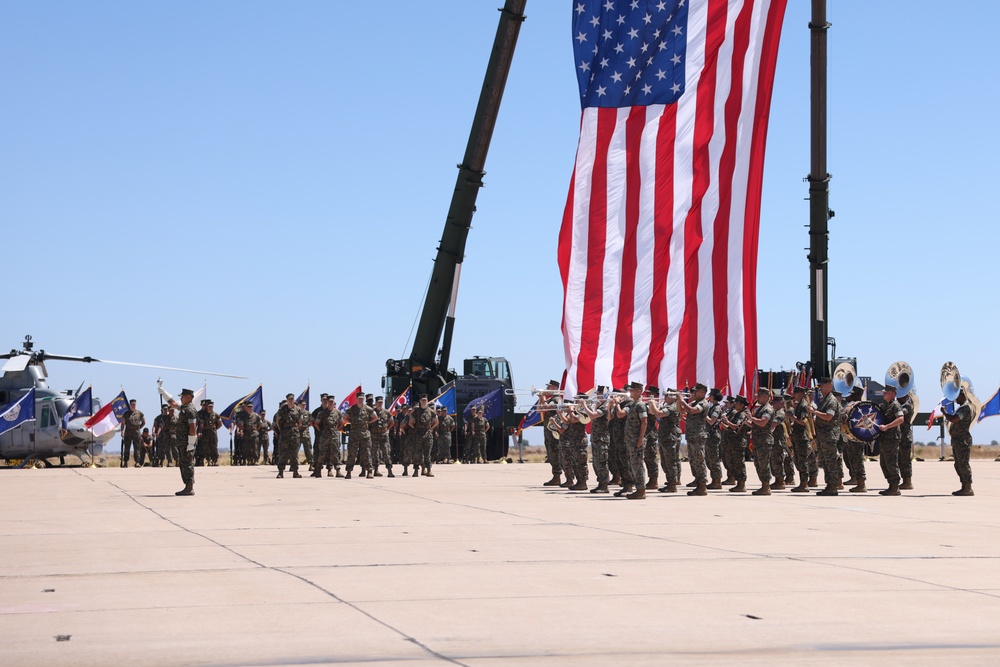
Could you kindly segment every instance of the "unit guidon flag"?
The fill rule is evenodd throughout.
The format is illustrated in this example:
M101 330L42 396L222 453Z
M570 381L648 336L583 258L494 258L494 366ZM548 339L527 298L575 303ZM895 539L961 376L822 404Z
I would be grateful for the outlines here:
M566 393L584 392L599 384L621 387L631 380L668 388L703 383L744 389L756 365L756 270L762 172L771 91L786 0L579 0L572 2L574 61L583 106L578 151L559 239L558 258L564 288L563 329L567 368Z

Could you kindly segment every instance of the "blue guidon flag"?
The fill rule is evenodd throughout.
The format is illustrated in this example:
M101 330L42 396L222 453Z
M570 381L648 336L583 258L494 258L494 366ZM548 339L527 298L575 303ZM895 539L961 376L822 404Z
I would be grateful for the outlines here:
M471 416L471 409L482 406L484 419L491 420L500 418L503 414L505 390L503 386L481 397L475 399L466 406L463 412L463 420L468 420Z
M573 64L582 108L578 148L558 243L558 260L564 291L562 327L566 359L566 395L585 392L598 385L621 387L632 381L663 387L691 386L697 382L749 392L757 362L756 269L764 152L772 86L786 0L573 0L572 5Z
M28 421L33 421L35 418L35 389L33 388L18 400L4 406L0 407L0 434L11 430Z

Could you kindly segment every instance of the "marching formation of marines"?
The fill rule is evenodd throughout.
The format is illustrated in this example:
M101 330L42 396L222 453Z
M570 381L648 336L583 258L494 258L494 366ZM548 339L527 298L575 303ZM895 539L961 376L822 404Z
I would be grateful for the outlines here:
M820 378L813 393L795 385L788 394L760 388L752 407L744 396L727 396L700 383L682 392L634 383L610 392L597 386L594 396L579 393L573 401L562 401L559 381L551 381L539 394L544 420L544 444L552 478L543 484L596 494L612 493L610 486L620 487L613 495L630 499L645 499L647 490L657 489L660 469L663 473L662 493L676 493L682 482L681 434L684 423L691 476L687 496L704 496L728 486L731 493L747 492L747 456L752 460L760 485L751 495L769 495L775 490L805 493L819 486L819 472L822 468L825 483L816 495L835 496L847 486L852 493L867 493L864 442L848 436L846 417L849 408L862 399L860 389L842 397L833 387L832 378ZM908 395L897 399L897 387L887 386L878 409L880 420L875 422L880 465L888 486L878 494L892 497L912 488L913 404ZM970 458L972 413L964 391L959 394L954 413L944 415L949 424L956 469L963 487L953 495L973 495ZM598 486L588 487L587 428L589 423L592 467ZM845 467L850 478L844 480Z

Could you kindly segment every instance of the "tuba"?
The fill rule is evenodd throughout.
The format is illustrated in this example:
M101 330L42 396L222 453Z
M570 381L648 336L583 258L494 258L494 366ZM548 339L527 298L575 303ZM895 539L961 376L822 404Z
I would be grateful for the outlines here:
M897 391L897 397L905 397L914 387L914 375L912 367L908 363L901 361L892 363L886 372L884 379L884 385L888 387L895 387Z
M857 376L854 366L848 362L843 362L836 367L833 376L833 387L835 391L845 396L847 396L857 384Z
M948 401L955 401L960 394L964 392L972 411L972 424L975 424L982 407L981 402L974 394L974 387L970 379L960 373L956 365L949 361L942 366L940 377L942 393Z

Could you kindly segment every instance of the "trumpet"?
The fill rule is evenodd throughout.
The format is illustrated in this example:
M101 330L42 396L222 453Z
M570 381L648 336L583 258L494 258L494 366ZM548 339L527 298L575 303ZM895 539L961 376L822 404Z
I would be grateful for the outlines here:
M536 389L533 385L530 390L505 389L505 395L513 396L524 395L529 395L533 397L537 396L542 397L553 397L563 395L563 390L555 389L556 390L542 389Z

